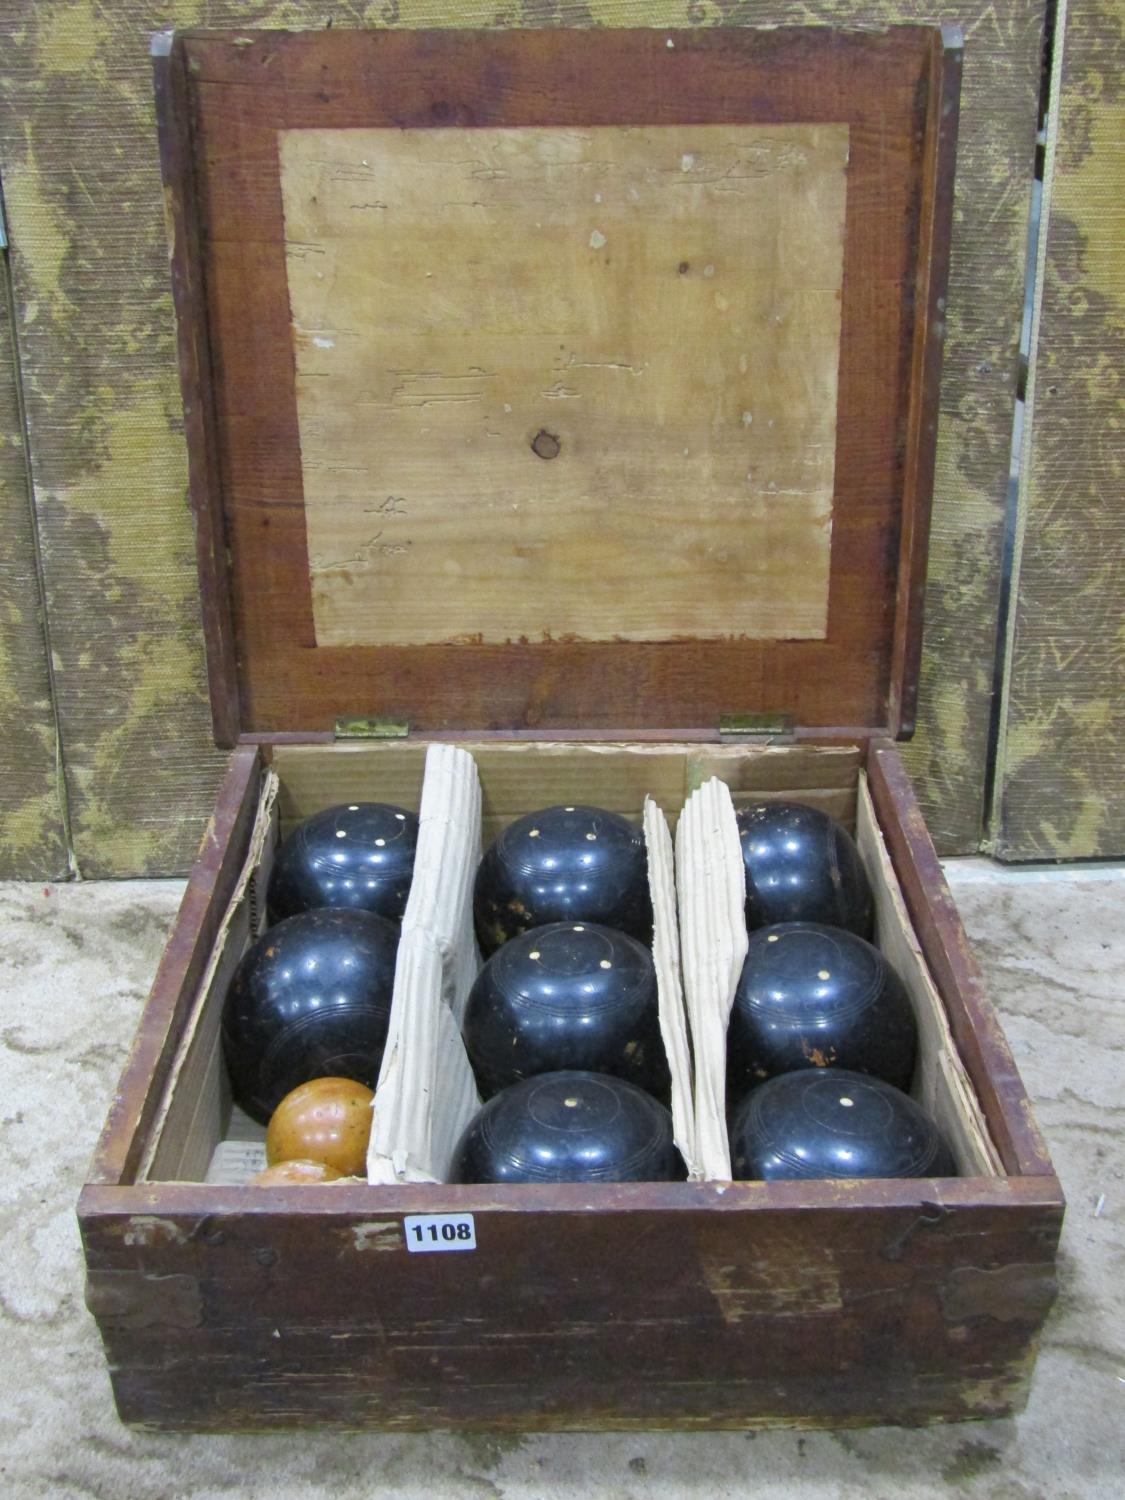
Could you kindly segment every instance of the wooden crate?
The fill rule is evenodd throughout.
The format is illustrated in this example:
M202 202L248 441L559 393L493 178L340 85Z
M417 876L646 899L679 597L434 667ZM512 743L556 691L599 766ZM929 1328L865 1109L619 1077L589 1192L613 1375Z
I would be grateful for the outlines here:
M219 1430L307 1425L565 1427L906 1423L1008 1412L1024 1398L1038 1330L1051 1302L1062 1198L890 736L909 732L916 692L960 57L957 39L936 30L177 35L155 62L215 731L235 752L80 1204L89 1286L123 1418L154 1427ZM903 949L926 1021L923 1071L962 1172L948 1180L507 1187L345 1185L332 1192L211 1186L197 1179L228 1122L216 1028L227 948L215 949L247 856L265 766L280 776L282 825L344 795L416 801L425 740L454 735L472 745L482 772L486 833L524 811L573 796L634 813L650 790L674 817L690 789L717 768L742 800L784 791L824 805L861 833L880 908L880 941ZM447 1210L475 1215L477 1250L453 1257L408 1254L402 1217ZM356 717L402 725L402 741L339 743Z

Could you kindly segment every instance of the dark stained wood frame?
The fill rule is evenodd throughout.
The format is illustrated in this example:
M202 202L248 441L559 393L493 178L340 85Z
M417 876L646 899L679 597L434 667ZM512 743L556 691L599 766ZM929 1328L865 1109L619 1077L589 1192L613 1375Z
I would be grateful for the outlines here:
M228 747L237 741L241 727L238 671L230 595L226 532L218 467L218 442L198 224L194 210L196 199L195 173L187 124L189 117L187 78L181 55L171 61L171 36L165 33L154 38L152 50L156 112L160 122L183 121L182 129L162 124L159 137L173 298L176 314L190 491L194 521L212 718L216 743Z
M236 751L79 1205L91 1309L99 1321L122 1418L156 1428L219 1431L305 1426L580 1428L909 1422L1004 1414L1024 1401L1037 1334L1054 1296L1054 1261L1064 1199L1009 1051L990 1007L895 745L885 739L868 745L866 763L873 803L918 935L1007 1176L916 1181L566 1186L526 1189L346 1186L330 1192L136 1182L162 1088L248 841L262 761L251 749ZM402 1214L472 1210L481 1249L473 1257L409 1255L402 1244Z
M162 157L172 238L173 277L216 739L325 733L346 714L392 713L424 731L476 730L542 734L564 729L623 737L677 725L707 732L727 711L789 712L806 730L910 733L917 690L961 56L959 37L936 28L904 27L881 33L839 33L824 28L607 31L180 34L155 57ZM312 624L275 138L277 125L460 125L681 122L847 118L852 127L829 634L827 642L675 641L654 644L569 641L406 648L316 648Z

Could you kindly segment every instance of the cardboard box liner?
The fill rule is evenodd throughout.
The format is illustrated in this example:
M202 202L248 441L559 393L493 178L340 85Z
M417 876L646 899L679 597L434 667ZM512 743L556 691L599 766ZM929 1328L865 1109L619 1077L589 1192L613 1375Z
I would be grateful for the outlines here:
M942 1127L962 1176L998 1176L1003 1171L971 1083L952 1039L944 1006L926 966L874 814L862 768L855 771L854 799L831 784L841 780L833 749L696 751L630 746L538 746L532 758L480 749L496 761L487 813L475 754L457 745L434 743L426 751L421 784L405 759L388 787L385 760L351 761L341 798L334 793L331 751L279 752L265 776L246 860L228 906L164 1092L140 1180L241 1184L265 1164L264 1130L232 1105L222 1060L220 1029L224 996L240 957L265 927L265 889L277 844L289 825L343 797L393 801L418 808L420 829L413 882L402 925L388 1037L376 1090L366 1177L371 1184L446 1182L458 1139L481 1104L460 1029L469 992L481 964L472 924L472 885L484 841L520 813L576 796L640 818L647 846L660 1026L672 1080L671 1105L676 1140L691 1180L727 1181L731 1176L725 1105L726 1029L747 946L744 873L734 808L757 800L788 795L823 806L853 830L874 891L877 943L905 982L919 1026L919 1058L912 1092ZM678 755L682 790L695 783L678 809L674 846L668 818L655 797L642 792L632 809L626 799L647 783L675 799L669 756ZM807 764L810 791L794 791L793 757ZM832 767L825 788L816 788L818 766ZM369 763L372 781L361 794L356 785ZM589 782L580 793L575 779L585 770Z

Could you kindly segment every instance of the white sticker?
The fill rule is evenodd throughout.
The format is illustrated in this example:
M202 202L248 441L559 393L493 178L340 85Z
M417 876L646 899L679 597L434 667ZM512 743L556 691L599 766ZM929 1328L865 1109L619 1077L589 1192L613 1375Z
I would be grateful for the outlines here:
M474 1217L471 1213L459 1214L439 1214L404 1216L404 1233L408 1250L412 1252L459 1251L476 1250L475 1226Z

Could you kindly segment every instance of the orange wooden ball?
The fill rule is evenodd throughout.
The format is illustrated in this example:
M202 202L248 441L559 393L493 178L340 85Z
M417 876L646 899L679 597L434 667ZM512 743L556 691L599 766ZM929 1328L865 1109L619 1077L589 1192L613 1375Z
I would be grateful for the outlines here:
M372 1090L352 1080L325 1076L295 1087L279 1104L269 1122L266 1145L269 1165L296 1159L323 1162L345 1176L365 1176L368 1143L372 1122Z
M287 1160L265 1168L249 1179L249 1185L265 1186L278 1185L307 1185L328 1183L341 1179L342 1173L320 1161L300 1160Z

